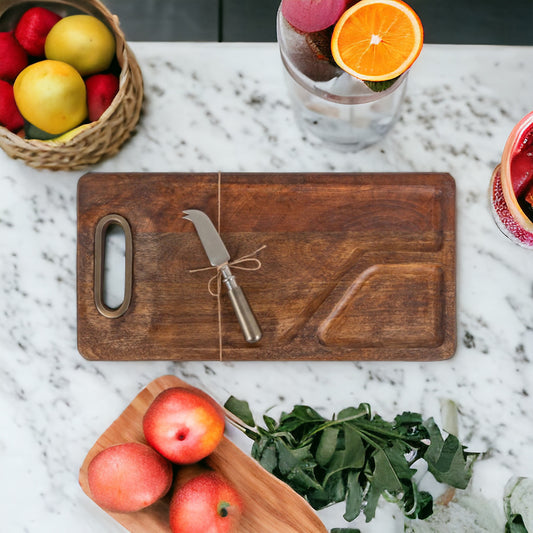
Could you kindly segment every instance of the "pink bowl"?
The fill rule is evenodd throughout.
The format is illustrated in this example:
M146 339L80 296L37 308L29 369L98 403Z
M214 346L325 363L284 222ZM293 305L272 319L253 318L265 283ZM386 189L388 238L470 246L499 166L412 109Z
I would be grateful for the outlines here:
M491 196L493 213L500 228L505 234L522 245L528 247L533 247L533 222L522 209L518 199L524 192L533 179L533 111L520 120L512 130L505 144L502 156L501 164L495 168L491 181Z

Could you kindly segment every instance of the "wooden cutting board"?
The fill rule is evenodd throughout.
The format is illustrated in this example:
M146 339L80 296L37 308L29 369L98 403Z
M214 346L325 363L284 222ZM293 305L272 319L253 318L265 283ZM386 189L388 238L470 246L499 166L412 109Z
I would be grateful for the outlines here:
M280 174L90 173L78 180L77 308L78 312L78 349L85 358L95 360L271 360L440 360L453 356L456 347L455 258L455 182L449 174ZM263 267L256 271L234 271L264 331L260 343L246 344L224 288L220 296L221 321L219 331L218 300L207 291L213 271L189 272L209 264L192 223L181 218L183 209L201 209L217 224L220 209L220 231L233 260L267 245L258 255ZM111 213L125 217L131 229L133 245L133 280L131 302L120 318L104 317L95 306L95 233L98 222ZM218 349L221 330L222 352Z
M243 499L244 511L239 524L238 533L328 533L326 528L310 505L287 485L266 471L253 459L224 437L216 450L202 462L208 468L217 471L232 483ZM158 378L147 385L132 401L115 421L104 432L91 448L84 460L79 473L79 483L85 493L92 499L87 475L90 462L101 451L112 445L128 442L138 442L146 444L142 428L142 418L155 397L164 390L171 387L191 387L186 383L171 374ZM172 489L167 496L145 509L132 513L107 513L132 533L171 533L168 517ZM185 468L176 469L175 482L179 484L181 475Z

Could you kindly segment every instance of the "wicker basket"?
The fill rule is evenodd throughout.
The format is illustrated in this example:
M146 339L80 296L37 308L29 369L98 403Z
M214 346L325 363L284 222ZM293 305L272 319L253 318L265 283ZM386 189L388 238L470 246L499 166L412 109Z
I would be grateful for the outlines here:
M143 101L143 83L141 71L133 53L128 46L116 16L111 14L105 6L97 0L54 0L50 2L36 2L20 0L1 0L0 5L0 20L3 26L10 23L10 18L18 18L27 8L37 5L50 8L61 14L71 14L75 12L82 12L96 16L106 23L114 33L116 42L116 56L120 69L118 93L109 107L97 121L91 123L79 133L64 143L57 143L23 138L0 126L0 146L10 157L24 160L31 167L55 170L71 170L82 169L116 153L124 142L128 139L139 120Z

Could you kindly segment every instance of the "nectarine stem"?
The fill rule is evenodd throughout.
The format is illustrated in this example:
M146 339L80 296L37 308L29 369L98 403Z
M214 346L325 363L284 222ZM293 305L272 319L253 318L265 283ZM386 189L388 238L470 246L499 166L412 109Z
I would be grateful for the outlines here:
M223 501L218 504L217 509L218 514L222 517L227 517L229 513L229 509L231 506L231 504L227 502Z

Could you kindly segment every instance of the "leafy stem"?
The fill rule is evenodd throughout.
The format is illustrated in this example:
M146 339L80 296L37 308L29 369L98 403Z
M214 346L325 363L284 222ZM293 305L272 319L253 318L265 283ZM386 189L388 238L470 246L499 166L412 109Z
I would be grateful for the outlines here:
M365 413L360 413L358 414L338 419L334 419L326 422L322 424L316 428L307 435L307 440L301 444L304 445L311 443L313 440L313 436L325 430L326 428L341 425L344 423L349 422L360 419L366 415Z
M445 439L432 417L424 421L418 413L404 412L390 422L371 412L369 404L346 408L330 419L326 419L309 406L297 405L288 413L282 413L278 421L264 414L265 428L256 424L247 402L230 397L225 405L230 422L253 440L252 455L264 468L285 482L306 499L316 510L344 500L346 504L345 520L352 521L363 511L368 522L374 517L378 501L381 496L396 503L409 518L425 518L432 514L433 502L430 494L419 489L413 477L415 471L412 467L418 460L424 460L430 473L439 481L455 488L465 488L471 476L473 461L478 455L466 451L455 435L448 434Z

